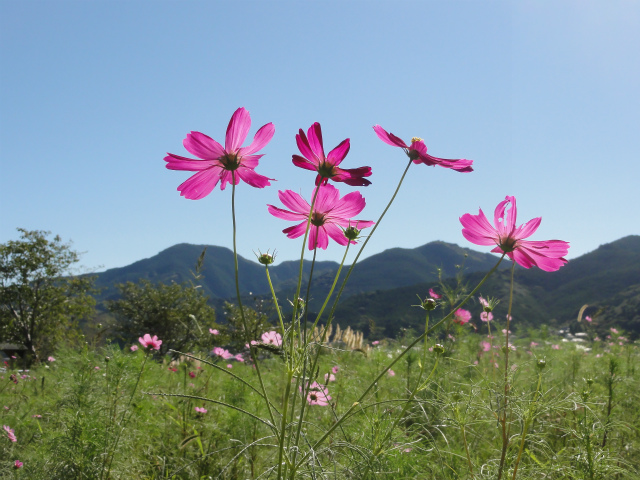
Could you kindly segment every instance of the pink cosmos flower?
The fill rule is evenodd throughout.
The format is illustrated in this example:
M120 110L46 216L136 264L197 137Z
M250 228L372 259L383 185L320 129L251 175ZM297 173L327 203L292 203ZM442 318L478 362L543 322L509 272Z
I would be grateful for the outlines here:
M32 415L32 418L36 418L38 419L42 418L42 416L38 414L34 414L36 415Z
M196 373L192 371L188 372L188 374L191 378L195 378L196 377Z
M215 347L213 350L213 354L217 355L226 360L232 358L233 356L229 351L220 347Z
M493 314L490 312L481 312L480 317L481 321L486 322L490 322L493 318Z
M409 146L402 140L393 134L387 132L379 125L375 125L373 129L380 140L389 145L402 148L410 159L417 164L422 163L429 166L433 166L437 165L455 170L461 172L469 172L473 171L472 165L474 161L463 159L447 159L435 157L427 154L427 148L423 140L417 137L412 138L412 142Z
M219 333L220 332L216 329L212 329L210 328L209 330L210 334L214 335L218 335Z
M336 380L336 378L334 374L330 374L328 373L324 375L325 381L325 383L330 382L335 382Z
M374 345L374 346L379 344L380 343L377 339L376 341L374 341L373 340L372 345Z
M138 350L138 346L136 345L132 345L130 348L131 351L134 352Z
M233 367L233 365L232 364L228 364L225 366L229 369L232 369Z
M620 332L615 328L610 328L610 331L615 334L617 334Z
M328 393L328 389L325 385L321 385L314 381L309 387L307 393L307 403L310 405L327 406L332 398ZM302 387L300 387L300 391L302 391Z
M346 246L349 241L341 228L352 226L358 229L369 227L373 225L373 221L349 220L364 209L366 203L360 192L352 192L341 198L338 190L331 185L322 185L313 190L312 198L318 188L318 192L312 215L308 239L308 249L312 250L317 247L327 249L329 236L340 245ZM303 197L290 190L278 192L279 198L285 206L291 209L291 212L268 204L268 209L271 214L281 219L302 222L297 225L286 228L282 231L291 239L297 238L305 234L309 214L311 207ZM357 243L352 239L351 244Z
M389 368L388 372L387 372L390 377L392 377L396 375L394 371L390 369Z
M154 349L159 350L162 343L162 341L158 339L156 335L155 334L152 338L149 334L145 334L144 337L139 337L139 341L141 345L145 348L146 348L150 347Z
M54 357L50 356L49 356L47 360L50 362L53 362L57 360Z
M530 344L530 347L537 347L539 344L536 342L532 341Z
M558 344L554 344L553 346L552 344L552 349L556 350L560 350L560 346Z
M208 410L202 407L195 407L195 411L200 414L205 414L209 411Z
M100 370L100 367L99 366L95 366L94 369L95 370Z
M332 373L336 374L337 372L338 374L339 368L338 366L334 366L332 369Z
M354 169L343 169L338 166L348 154L350 147L350 139L345 139L325 157L323 146L322 134L320 124L316 122L309 128L306 136L301 128L296 136L297 145L303 156L293 155L292 160L294 165L308 170L317 171L316 185L327 184L329 180L345 183L352 186L366 186L372 183L364 178L371 175L371 167L362 167Z
M483 307L487 307L489 306L489 302L487 300L480 296L479 298L478 296L479 302Z
M455 324L456 323L457 323L461 325L465 325L471 318L471 313L467 310L463 309L459 309L455 312L453 320Z
M496 245L492 252L505 253L509 258L525 268L536 266L545 271L555 271L568 262L564 257L568 252L569 243L561 240L535 241L524 240L537 230L541 221L541 217L535 218L523 225L516 227L517 210L515 197L507 196L504 201L500 202L494 211L494 226L491 225L480 208L478 215L465 214L459 219L463 227L462 234L469 241L478 245ZM506 208L508 204L512 204L510 209L507 213Z
M481 343L483 352L487 352L491 350L491 344L488 342L484 341Z
M257 174L254 170L263 155L253 155L267 145L272 138L275 131L273 124L269 123L260 128L255 135L252 143L247 147L240 147L247 137L251 124L250 113L242 107L235 111L227 127L224 149L219 143L203 133L193 131L189 133L183 142L184 148L200 159L192 159L169 153L164 159L167 163L166 168L173 170L193 171L198 172L180 185L178 189L185 198L195 200L206 197L221 181L220 189L224 190L228 182L237 185L241 179L248 184L257 188L263 188L270 185L269 177Z
M240 362L244 362L244 358L243 358L242 354L238 353L239 354L236 354L234 358L235 358L236 361Z
M4 425L3 428L6 432L8 437L11 442L17 442L17 439L14 433L14 430L12 429L8 426Z
M266 332L261 335L261 339L263 343L276 346L278 347L282 345L282 336L278 333L275 331L269 331L271 332Z
M585 320L588 322L592 322L592 318L589 316L585 316Z
M441 298L443 296L441 295L436 293L433 289L434 288L430 288L429 291L429 293L430 297L436 300Z
M23 463L21 461L17 460L15 460L14 467L15 470L19 469L23 467Z

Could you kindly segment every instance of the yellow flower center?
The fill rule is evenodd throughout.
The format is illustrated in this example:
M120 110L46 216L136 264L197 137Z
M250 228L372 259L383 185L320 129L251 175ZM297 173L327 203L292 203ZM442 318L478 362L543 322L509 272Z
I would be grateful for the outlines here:
M419 137L412 137L411 141L412 143L417 142L423 141L423 139Z

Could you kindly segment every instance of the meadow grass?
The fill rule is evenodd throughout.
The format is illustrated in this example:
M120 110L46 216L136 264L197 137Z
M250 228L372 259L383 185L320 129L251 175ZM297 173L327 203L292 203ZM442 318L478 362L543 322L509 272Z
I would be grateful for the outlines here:
M0 380L0 412L2 424L14 429L18 442L11 442L4 433L0 439L0 478L14 479L275 479L279 445L250 362L217 362L205 354L195 354L221 368L183 356L180 362L149 356L140 375L147 352L110 347L57 352L56 361L19 373L9 367ZM300 433L303 444L312 453L296 473L296 478L327 479L496 479L502 448L501 412L503 383L502 350L494 348L493 359L501 368L493 366L491 353L482 351L483 336L458 329L447 343L432 377L407 405L418 378L423 350L417 347L394 366L394 375L386 374L346 420L316 449L311 448L354 403L367 385L411 340L410 333L396 340L386 340L365 353L323 348L319 362L318 381L337 366L336 381L326 384L331 400L329 406L310 405ZM597 342L589 352L557 338L543 338L542 332L530 332L537 336L513 340L516 350L510 353L509 439L503 478L538 479L639 479L640 375L636 366L639 356L637 345ZM281 406L287 382L280 357L263 352L258 360L269 397L275 407ZM434 366L438 355L429 351L424 368L428 374ZM20 460L25 466L14 470L14 460ZM206 413L196 412L195 407L207 409Z

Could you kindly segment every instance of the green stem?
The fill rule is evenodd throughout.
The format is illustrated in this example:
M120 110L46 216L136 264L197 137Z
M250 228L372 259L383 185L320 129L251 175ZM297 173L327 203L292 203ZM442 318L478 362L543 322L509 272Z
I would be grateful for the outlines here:
M515 480L518 468L524 448L526 435L532 419L533 419L539 396L540 389L542 376L541 371L538 376L538 381L535 394L534 395L534 400L532 405L527 413L523 427L523 431L520 445L517 457L515 464L513 473L512 480ZM585 410L586 413L586 407Z
M236 226L235 203L235 171L232 171L232 211L233 233L233 243L234 263L235 281L236 293L243 326L245 333L246 342L250 345L251 340L249 331L245 316L239 288L239 274L237 252L236 239L237 231ZM271 423L275 426L276 424L266 390L255 353L255 349L251 348L249 350L253 361L262 391L262 395L265 400Z
M281 311L277 299L270 276L268 265L265 265L266 274L268 282L272 296L278 316L282 333L282 338L284 343L285 336L285 332L286 333Z
M509 399L510 387L508 379L509 367L509 332L512 308L514 284L515 261L512 261L510 291L506 330L505 351L504 389L503 412L500 421L502 428L502 447L501 458L498 473L498 480L500 480L502 476L505 463L506 455L509 442L509 434L507 430L507 416Z

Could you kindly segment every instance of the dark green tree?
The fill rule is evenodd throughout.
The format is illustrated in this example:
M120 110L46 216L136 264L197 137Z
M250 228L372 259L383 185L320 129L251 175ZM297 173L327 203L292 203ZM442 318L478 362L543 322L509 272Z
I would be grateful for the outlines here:
M136 283L130 282L118 285L122 299L108 302L107 307L117 318L116 328L126 341L136 342L139 337L147 333L158 336L162 343L160 353L165 354L170 349L186 352L194 349L207 347L210 342L209 328L216 328L215 319L215 311L207 302L208 298L200 288L189 283L154 284L144 279Z
M29 353L27 363L51 353L59 341L79 339L80 335L77 324L80 319L86 318L94 313L95 300L91 295L94 291L94 277L73 275L71 267L79 261L79 254L71 248L70 244L64 244L59 236L49 239L50 232L42 231L31 231L19 228L20 238L0 245L0 337L3 341L23 344Z

